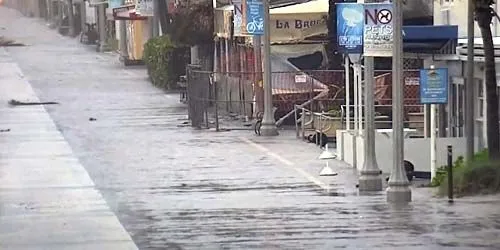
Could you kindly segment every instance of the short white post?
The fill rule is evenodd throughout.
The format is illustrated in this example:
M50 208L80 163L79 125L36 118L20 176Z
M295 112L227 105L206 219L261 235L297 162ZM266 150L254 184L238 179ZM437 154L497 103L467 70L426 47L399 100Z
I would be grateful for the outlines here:
M350 119L350 61L348 56L346 56L345 59L345 66L344 64L345 72L345 95L346 119L346 130L348 130L348 132L351 128L350 123L351 122Z
M431 170L431 180L435 177L436 173L436 106L435 104L431 104L430 121L430 150Z
M353 64L354 78L354 124L355 136L359 135L359 124L358 117L359 119L358 108L358 76L358 69L355 62L354 66Z
M358 104L358 130L359 134L357 135L362 135L364 131L363 130L363 85L362 72L361 65L359 62L357 65L356 63L357 69L357 74L358 72L357 79L357 88L358 98L357 96Z

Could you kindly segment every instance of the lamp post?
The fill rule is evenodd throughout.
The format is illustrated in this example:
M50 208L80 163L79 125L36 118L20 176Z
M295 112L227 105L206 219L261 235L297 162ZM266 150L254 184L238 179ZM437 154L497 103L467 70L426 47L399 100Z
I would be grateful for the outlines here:
M387 201L395 203L411 202L411 191L409 187L409 182L406 176L404 168L404 153L403 120L403 104L403 87L404 83L403 78L403 52L402 29L403 17L402 8L403 0L393 0L393 51L392 66L393 70L392 75L392 96L393 101L392 105L393 109L392 111L393 115L392 121L393 131L393 168L390 177L387 190Z
M270 54L271 54L270 47L270 21L269 4L269 0L263 0L264 18L264 36L263 42L264 52L262 57L263 61L263 70L264 100L264 111L261 129L261 136L274 136L278 135L276 123L273 112L272 99L272 84Z
M99 38L99 50L100 52L104 52L108 50L107 38L106 23L106 10L105 3L100 3L98 6L98 22L99 28L98 26Z
M364 107L365 109L365 117L364 140L364 163L360 172L359 183L359 191L382 191L382 182L381 173L376 159L375 146L375 120L374 91L374 57L370 56L364 56L365 80L365 97L364 95L365 103ZM364 2L372 3L381 2L380 0L369 0Z
M364 162L363 167L360 172L359 183L359 191L382 191L382 180L376 159L375 148L375 137L374 114L375 113L374 106L374 58L369 56L364 58L365 68L365 121L366 119L364 138Z
M74 23L75 25L74 15L74 11L73 13L74 8L73 4L73 0L67 0L68 8L68 16L69 28L68 35L71 37L75 36L75 30Z
M127 59L128 61L128 52L127 33L127 28L126 26L127 24L125 20L120 20L119 23L119 35L120 41L119 45L120 57L126 62ZM126 3L124 2L126 1L122 0L121 3L123 5Z
M153 22L151 23L152 29L152 33L151 37L158 37L160 32L159 31L159 18L160 12L158 0L153 0L153 16L151 20Z

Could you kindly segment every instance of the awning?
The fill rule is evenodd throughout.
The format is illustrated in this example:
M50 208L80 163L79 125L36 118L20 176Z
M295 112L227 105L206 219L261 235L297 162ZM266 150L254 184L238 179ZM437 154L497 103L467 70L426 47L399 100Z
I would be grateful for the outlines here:
M291 5L277 8L270 9L270 13L271 15L276 14L312 14L317 13L324 14L328 14L329 6L329 0L313 0L315 1L310 1L308 2Z
M113 8L113 16L114 20L147 20L148 17L144 16L141 16L136 13L136 9L134 4L129 5L121 6L117 8Z
M403 26L403 46L405 52L414 53L443 54L453 54L455 53L458 37L458 26L445 25L431 26L424 25L426 26Z

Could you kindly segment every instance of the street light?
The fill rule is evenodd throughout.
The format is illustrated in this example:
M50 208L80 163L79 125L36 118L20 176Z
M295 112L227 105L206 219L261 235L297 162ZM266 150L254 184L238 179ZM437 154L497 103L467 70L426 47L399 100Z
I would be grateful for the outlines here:
M365 137L364 144L364 163L360 172L359 183L359 191L382 191L382 180L376 159L375 148L375 139L374 112L375 114L374 105L374 58L369 56L364 58L365 66L365 113L366 119L364 137Z
M409 187L409 182L405 173L404 166L404 148L403 125L403 114L404 110L403 87L404 83L403 78L403 52L402 29L403 18L402 11L402 4L403 0L393 0L393 51L392 66L393 70L392 75L392 94L393 104L392 102L393 112L392 124L393 130L393 167L389 181L389 186L387 190L387 201L395 203L406 202L411 202L411 191Z
M269 4L269 0L263 0L264 18L264 36L263 42L264 52L262 57L264 66L263 69L264 101L264 111L261 129L261 136L274 136L278 135L276 123L273 112L272 99L272 84L270 54L271 54L270 45L270 21Z
M374 57L370 56L364 56L365 76L365 113L364 144L364 163L360 172L359 183L359 191L382 191L382 180L379 167L377 163L375 149L375 124L374 87L375 87L374 80ZM378 0L365 1L368 2L381 2Z

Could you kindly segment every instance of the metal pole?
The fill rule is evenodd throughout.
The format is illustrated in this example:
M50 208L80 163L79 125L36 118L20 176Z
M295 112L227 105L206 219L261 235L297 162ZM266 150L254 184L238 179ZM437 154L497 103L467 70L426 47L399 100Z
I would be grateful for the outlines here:
M375 111L374 102L374 57L365 57L364 61L365 65L365 117L364 150L364 162L362 170L360 171L359 184L359 191L382 191L382 181L379 168L376 160L375 147L375 136L374 115Z
M86 11L86 1L81 1L80 5L81 7L81 12L80 10L81 18L81 31L84 32L85 32L86 28L87 15Z
M298 115L297 110L298 112L297 105L294 105L294 115L295 123L296 137L297 139L300 138L298 122ZM302 114L302 122L301 123L305 122L303 120L304 120L303 117L304 119L304 114Z
M358 78L358 72L357 63L356 61L353 65L354 77L354 87L353 85L354 91L354 106L354 127L355 135L357 136L359 133L359 124L358 117L359 119L358 110L359 112L358 105Z
M353 140L353 166L356 170L358 168L358 164L357 159L358 159L357 140L359 134L358 109L358 96L357 92L358 88L358 79L357 75L358 75L357 69L358 69L356 65L357 64L359 59L355 59L353 63L353 74L354 78L353 85L353 99L354 97L353 104L353 113L354 119L353 123L354 127Z
M348 56L346 54L345 59L345 66L344 64L345 70L345 92L346 120L346 130L350 130L351 129L350 122L350 61Z
M430 151L431 171L431 181L436 175L436 105L434 104L430 104L431 108L430 127L431 127L430 132Z
M219 132L220 130L219 120L218 111L218 90L217 92L218 86L217 81L214 81L214 93L215 105L214 103L215 109L215 121L216 131Z
M401 202L411 202L411 191L409 187L409 182L405 173L404 166L404 153L403 120L403 67L403 47L402 34L403 12L403 0L393 0L393 48L392 69L393 67L392 80L393 86L392 90L393 104L392 102L393 114L392 122L393 126L393 169L388 183L389 185L387 192L387 201L396 203Z
M68 14L69 30L69 34L67 34L71 37L75 36L75 28L74 23L75 25L74 15L74 11L73 0L67 0L68 8Z
M467 30L468 41L467 44L467 76L465 84L465 124L466 146L466 160L472 160L474 153L474 138L475 134L474 127L474 13L474 0L468 0Z
M360 63L356 64L358 74L357 77L357 88L358 98L357 96L358 104L358 123L359 121L358 129L359 135L363 135L363 95L363 82L361 65Z
M45 0L47 7L46 5L47 9L47 15L46 19L50 25L52 18L52 0Z
M99 35L99 50L100 52L104 52L108 50L107 40L106 23L105 4L99 4L98 7L98 21L99 29L98 27Z
M452 151L452 147L453 146L449 145L447 147L447 161L448 169L447 167L448 173L448 199L449 203L453 203L453 164Z
M156 37L159 36L159 6L158 1L160 0L153 0L153 9L152 28L152 37Z
M127 34L127 28L126 26L127 24L125 20L120 20L119 22L119 26L120 44L120 55L121 57L124 61L128 60L128 53Z
M254 91L256 103L256 110L255 115L259 112L264 112L264 101L263 103L264 96L262 82L262 61L261 36L254 36L252 37L254 52L254 82L255 86Z
M273 113L272 90L272 78L270 56L271 52L270 35L270 27L269 0L263 0L264 16L264 51L263 55L264 67L263 71L264 75L264 113L261 130L261 135L266 136L274 136L278 135L275 118Z
M57 1L58 16L57 17L57 23L56 27L61 27L63 18L63 3L61 1Z

